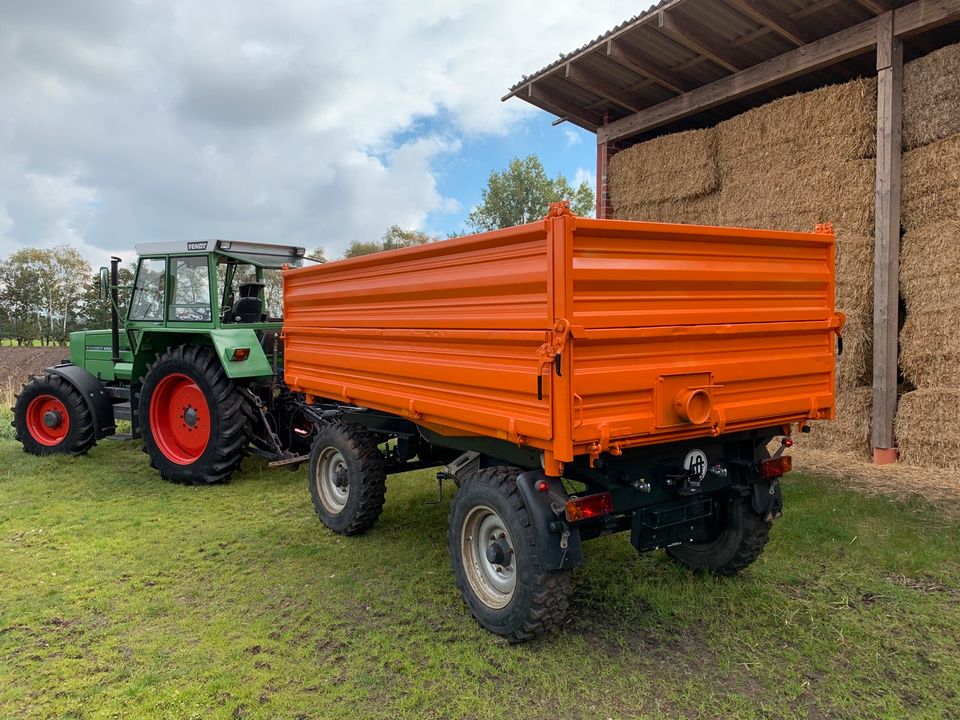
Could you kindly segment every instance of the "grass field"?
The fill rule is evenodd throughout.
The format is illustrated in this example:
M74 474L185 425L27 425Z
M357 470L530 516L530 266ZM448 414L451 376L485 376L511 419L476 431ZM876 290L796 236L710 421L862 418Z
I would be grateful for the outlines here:
M592 542L577 581L570 621L562 631L520 647L505 644L477 627L454 590L444 543L448 497L441 506L425 505L435 491L429 472L392 478L385 513L371 533L351 540L334 536L319 525L309 504L304 472L272 471L253 459L230 485L191 489L162 482L133 443L100 445L86 457L39 459L23 454L7 433L0 448L0 718L62 718L656 718L950 718L960 714L960 523L918 501L906 504L853 493L828 480L794 475L785 482L786 513L763 557L741 577L721 580L690 576L659 553L637 556L624 535Z

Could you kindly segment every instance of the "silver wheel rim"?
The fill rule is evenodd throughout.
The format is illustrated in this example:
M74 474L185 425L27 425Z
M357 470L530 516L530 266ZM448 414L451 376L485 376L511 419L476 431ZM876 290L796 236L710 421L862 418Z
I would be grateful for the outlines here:
M460 544L466 578L473 592L488 608L501 609L511 601L516 587L516 560L511 537L505 523L495 511L486 506L476 506L469 511L462 525ZM492 545L504 559L500 562L491 561L488 556L488 549Z
M346 481L348 469L342 454L336 447L330 446L322 450L317 462L314 480L321 502L325 509L332 514L336 514L343 510L349 498L349 485Z

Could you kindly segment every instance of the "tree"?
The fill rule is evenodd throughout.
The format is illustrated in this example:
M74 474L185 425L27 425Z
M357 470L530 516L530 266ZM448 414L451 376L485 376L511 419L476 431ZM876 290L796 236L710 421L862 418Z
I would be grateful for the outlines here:
M109 292L107 301L100 300L100 275L96 274L90 274L86 283L78 311L78 329L106 329L110 327L111 321L111 314ZM121 320L125 317L127 308L129 304L130 292L129 287L133 285L134 279L134 269L121 266L118 270L118 285L122 287L118 292L118 309Z
M354 240L348 248L344 256L346 259L384 251L427 244L438 239L420 231L404 230L396 225L392 225L385 232L380 241L364 241Z
M595 201L594 194L587 182L582 182L575 189L561 173L554 180L548 177L537 155L531 155L524 159L513 158L505 171L492 172L482 193L481 203L468 215L467 224L476 231L492 230L531 222L545 217L550 203L566 200L570 200L572 213L579 215L592 215Z

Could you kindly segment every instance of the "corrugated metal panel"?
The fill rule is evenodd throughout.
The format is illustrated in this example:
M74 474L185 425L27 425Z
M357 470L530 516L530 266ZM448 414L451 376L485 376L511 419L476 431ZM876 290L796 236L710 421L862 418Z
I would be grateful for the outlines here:
M480 434L545 450L548 463L619 446L625 447L833 416L833 236L584 219L554 212L546 222L284 273L285 381L292 390L394 413L448 435ZM710 405L708 416L696 420L678 415L674 400L698 389ZM543 397L537 397L537 377L542 377Z

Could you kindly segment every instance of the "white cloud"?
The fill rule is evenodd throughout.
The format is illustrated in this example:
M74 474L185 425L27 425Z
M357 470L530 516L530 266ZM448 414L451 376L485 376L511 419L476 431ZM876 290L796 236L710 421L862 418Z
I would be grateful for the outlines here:
M567 147L578 145L583 141L583 134L571 128L565 128L564 132L566 139Z
M596 174L593 169L589 169L582 167L578 167L574 175L573 184L575 187L579 186L582 182L586 182L592 189L596 190Z
M231 237L324 246L336 257L351 240L376 238L390 224L424 228L430 214L456 212L461 202L439 193L431 165L439 155L459 152L459 137L481 133L503 133L535 111L522 101L499 102L508 85L633 14L638 7L623 0L559 0L548 8L530 0L375 2L280 0L270 3L238 3L228 0L124 3L111 0L5 4L0 17L0 199L0 254L24 245L76 244L98 265L109 252L128 251L136 242L196 237Z

